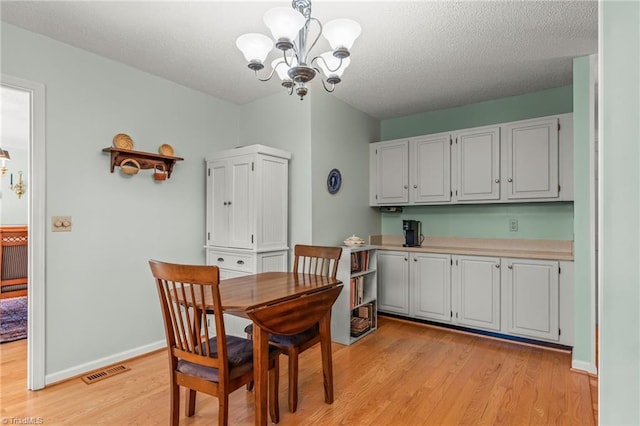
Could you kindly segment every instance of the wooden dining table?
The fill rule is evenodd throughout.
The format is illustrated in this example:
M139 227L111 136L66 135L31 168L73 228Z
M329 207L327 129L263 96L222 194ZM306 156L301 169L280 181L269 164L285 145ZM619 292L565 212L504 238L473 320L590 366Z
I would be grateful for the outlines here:
M331 336L331 307L342 287L341 281L331 277L290 272L266 272L253 275L243 276L220 281L219 287L222 306L225 313L251 319L254 324L253 340L255 409L255 425L266 425L268 409L268 333L285 334L294 334L301 331L310 324L319 323L320 342L322 357L325 402L329 404L333 403ZM333 299L326 308L317 309L321 304L318 300L322 299L326 301L328 297Z

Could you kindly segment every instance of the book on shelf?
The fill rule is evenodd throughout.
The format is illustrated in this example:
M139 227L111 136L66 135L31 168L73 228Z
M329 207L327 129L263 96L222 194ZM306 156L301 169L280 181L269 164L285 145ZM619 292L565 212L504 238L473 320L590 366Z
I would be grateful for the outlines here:
M364 301L364 276L360 276L356 277L352 277L350 280L350 305L351 309L363 303Z
M373 302L358 307L352 310L351 325L351 337L357 337L376 327L376 323L375 306Z
M363 250L365 251L353 252L351 254L351 273L363 272L367 270L369 266L369 250Z

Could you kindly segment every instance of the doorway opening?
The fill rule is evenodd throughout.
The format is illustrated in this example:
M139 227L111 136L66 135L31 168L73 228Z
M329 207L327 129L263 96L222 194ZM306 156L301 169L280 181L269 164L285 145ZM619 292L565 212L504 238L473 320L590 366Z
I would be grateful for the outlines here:
M45 88L43 84L1 74L0 85L3 106L7 97L12 96L25 100L24 110L26 131L22 145L15 141L7 142L7 146L16 143L16 147L12 148L16 154L16 159L23 155L23 163L16 166L27 170L14 170L23 172L23 186L20 199L24 204L10 209L5 202L18 193L14 189L18 182L16 174L12 183L9 177L9 184L5 187L3 178L0 218L4 222L5 212L8 221L16 221L26 210L26 223L29 233L28 254L28 284L27 289L28 311L27 342L27 373L26 384L28 389L33 390L44 388L45 384L45 231ZM4 130L6 125L3 121L2 149L6 151Z

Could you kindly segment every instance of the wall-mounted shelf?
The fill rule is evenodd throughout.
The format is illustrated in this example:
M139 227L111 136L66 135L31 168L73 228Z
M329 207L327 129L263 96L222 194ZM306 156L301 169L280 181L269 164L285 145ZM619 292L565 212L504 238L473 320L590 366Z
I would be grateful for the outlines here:
M170 178L175 162L185 160L180 157L167 156L159 154L138 151L123 149L112 147L107 147L101 151L110 153L111 160L110 163L110 170L113 174L115 167L120 167L122 161L129 159L135 159L140 165L140 169L152 169L157 166L163 165L167 173L167 178Z

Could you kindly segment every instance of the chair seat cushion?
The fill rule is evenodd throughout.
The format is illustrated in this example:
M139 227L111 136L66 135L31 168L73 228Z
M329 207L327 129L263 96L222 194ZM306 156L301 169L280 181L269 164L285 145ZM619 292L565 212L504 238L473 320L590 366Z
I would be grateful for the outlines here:
M252 370L253 366L253 344L252 340L234 336L227 335L227 353L229 368L229 375L232 379L240 376ZM191 362L179 359L177 369L181 373L194 376L217 383L219 379L218 369L204 366ZM218 358L217 343L217 337L213 337L209 341L212 353L211 357ZM281 353L280 349L273 345L269 345L269 359L272 359Z
M319 332L319 326L320 325L316 324L308 329L300 333L292 335L285 335L269 334L269 341L279 345L284 346L291 347L300 346L318 336ZM249 324L244 330L248 335L253 335L253 324Z

